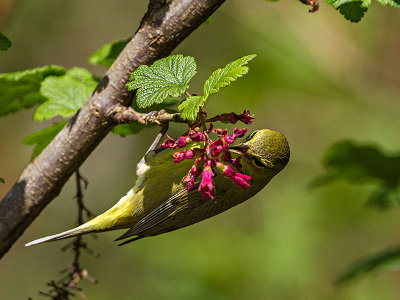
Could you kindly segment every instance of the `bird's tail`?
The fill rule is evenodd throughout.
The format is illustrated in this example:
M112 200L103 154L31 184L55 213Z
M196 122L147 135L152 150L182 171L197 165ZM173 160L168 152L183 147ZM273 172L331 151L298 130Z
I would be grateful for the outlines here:
M88 222L84 224L75 228L58 234L52 235L35 240L25 244L25 247L27 247L47 242L59 240L84 234L92 232L99 231L90 226L88 226Z

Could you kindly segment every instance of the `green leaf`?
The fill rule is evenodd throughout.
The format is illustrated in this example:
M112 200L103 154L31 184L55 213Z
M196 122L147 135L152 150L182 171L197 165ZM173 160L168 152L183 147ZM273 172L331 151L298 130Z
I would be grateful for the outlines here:
M28 145L35 145L31 158L32 160L41 153L44 148L48 145L61 130L65 125L68 121L64 121L56 123L44 129L35 132L25 137L23 141L23 144Z
M201 106L205 100L205 96L193 96L186 98L178 107L178 111L182 111L181 118L185 120L194 121L196 120L199 110Z
M10 73L0 74L0 116L17 111L23 108L29 108L39 103L42 103L45 99L40 92L40 85L43 80L50 75L57 76L65 74L65 70L63 67L51 65L53 66L46 66L18 72Z
M96 65L103 65L109 67L111 66L120 53L131 39L131 37L125 40L111 42L104 45L93 53L89 58L89 63Z
M347 19L352 22L359 22L367 11L371 3L371 0L326 0L331 5L343 15ZM400 0L377 0L380 4L385 5L390 5L397 8L400 8Z
M232 82L234 81L248 72L248 67L243 65L245 65L257 55L247 55L232 62L228 64L223 68L218 69L212 73L210 77L207 80L204 85L204 95L206 99L208 96L216 93L220 88L228 86Z
M346 283L352 280L360 275L371 271L381 267L388 266L399 266L400 262L400 248L391 249L385 250L367 258L360 261L352 265L336 280L336 284L341 284Z
M188 87L188 83L195 74L196 72L196 63L193 57L188 56L184 57L181 55L174 55L158 60L151 66L142 65L138 67L138 69L131 74L130 81L127 85L129 90L133 90L138 89L136 96L137 96L137 103L139 107L148 107L156 103L161 103L169 96L177 98L181 96Z
M86 69L76 67L67 71L65 75L58 77L53 76L46 78L43 82L40 90L43 96L44 96L48 99L38 107L34 115L34 119L37 121L41 121L50 119L54 117L59 116L66 118L71 116L78 110L93 91L99 81Z
M369 197L367 203L368 206L377 208L383 210L400 204L400 193L397 189L393 188L389 188L383 187L384 188L379 188L374 191Z
M323 182L327 182L334 179L341 178L355 183L374 180L387 187L397 187L400 179L400 155L388 155L383 153L380 149L375 146L367 145L359 145L351 141L342 141L333 145L326 153L323 159L323 164L327 171Z
M354 2L350 2L342 4L338 9L341 14L348 20L355 23L360 21L366 12L369 9L363 6L361 1L352 1Z
M337 10L348 20L352 22L359 22L367 11L369 6L371 2L371 0L361 0L363 1L357 0L328 0L326 1L330 4Z
M10 46L11 48L11 41L4 35L0 32L0 50L4 51L7 50Z
M389 5L396 8L400 8L400 0L378 0L376 1L380 3L380 4L386 6L384 5Z
M5 183L5 180L4 179L0 177L0 181L1 183Z

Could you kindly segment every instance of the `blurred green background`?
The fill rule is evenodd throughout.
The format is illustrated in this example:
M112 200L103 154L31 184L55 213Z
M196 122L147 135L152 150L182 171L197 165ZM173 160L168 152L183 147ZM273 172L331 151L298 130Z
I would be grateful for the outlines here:
M399 271L395 269L371 273L344 286L335 287L332 282L349 264L360 258L392 245L400 244L400 212L397 208L384 212L364 207L372 186L355 186L340 181L328 186L314 190L308 188L310 181L323 172L320 162L325 150L336 141L349 138L361 142L377 144L390 153L400 150L400 73L400 10L373 4L360 24L352 24L323 2L317 14L307 14L307 7L294 1L270 2L230 0L213 15L211 23L202 25L173 52L194 56L198 64L198 73L192 81L190 92L201 92L200 86L212 71L239 57L253 53L259 56L250 63L250 73L211 99L208 110L212 114L249 109L258 117L249 129L268 128L282 131L289 140L292 156L288 166L261 192L251 200L221 215L191 227L157 237L145 239L120 248L113 241L121 232L102 233L97 238L85 237L90 247L101 254L100 259L83 254L82 263L100 283L94 284L84 281L81 286L89 299L400 299ZM16 2L0 30L12 40L13 46L6 52L0 54L0 73L11 72L48 64L85 67L101 77L106 68L90 66L87 62L88 56L102 45L112 40L124 39L135 32L148 1L60 0L21 0ZM59 251L68 242L62 241L31 248L23 248L25 243L36 238L66 230L75 225L76 213L74 180L70 180L56 199L41 214L0 262L0 299L40 298L38 290L47 291L45 283L61 276L58 272L72 262L72 253ZM91 182L85 192L86 204L97 214L107 209L131 188L135 180L135 167L158 129L147 129L138 135L125 138L109 135L82 166L81 173ZM20 144L24 136L51 123L41 124L32 122L33 110L26 110L0 118L0 176L6 179L6 184L0 184L0 198L5 195L29 161L32 148ZM169 135L175 136L184 130L182 125L173 125Z

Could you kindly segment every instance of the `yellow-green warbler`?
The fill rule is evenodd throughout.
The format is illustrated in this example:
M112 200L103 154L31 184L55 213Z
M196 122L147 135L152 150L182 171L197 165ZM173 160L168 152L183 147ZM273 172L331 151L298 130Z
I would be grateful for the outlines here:
M157 235L171 231L205 220L249 199L257 193L277 174L287 165L290 154L289 146L286 139L281 133L266 129L253 132L241 145L227 147L233 142L235 138L244 134L245 130L236 135L225 135L225 141L219 143L215 142L212 147L207 148L208 153L202 153L193 166L193 159L197 151L195 146L185 145L185 141L181 141L186 148L181 152L173 151L179 147L169 146L172 150L150 151L146 155L143 163L138 165L138 178L135 186L110 209L79 227L54 235L42 238L25 245L29 246L93 232L100 232L128 228L130 229L117 240L128 238L123 244L145 237ZM205 159L204 157L218 157L223 149L225 151L222 160L240 168L240 172L233 171L231 167L222 163L217 159ZM229 156L231 152L241 157L240 163ZM193 132L193 141L200 137ZM202 171L202 180L196 180ZM167 139L164 148L169 143Z

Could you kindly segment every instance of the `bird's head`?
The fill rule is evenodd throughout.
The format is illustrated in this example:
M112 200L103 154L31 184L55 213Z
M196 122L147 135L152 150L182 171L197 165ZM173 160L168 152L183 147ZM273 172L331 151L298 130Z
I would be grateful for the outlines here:
M248 136L244 142L238 145L230 147L230 151L243 156L242 161L243 165L247 164L247 169L251 170L253 174L262 174L273 171L275 174L282 170L288 163L290 155L290 151L288 141L281 133L267 129L263 129L255 131Z

